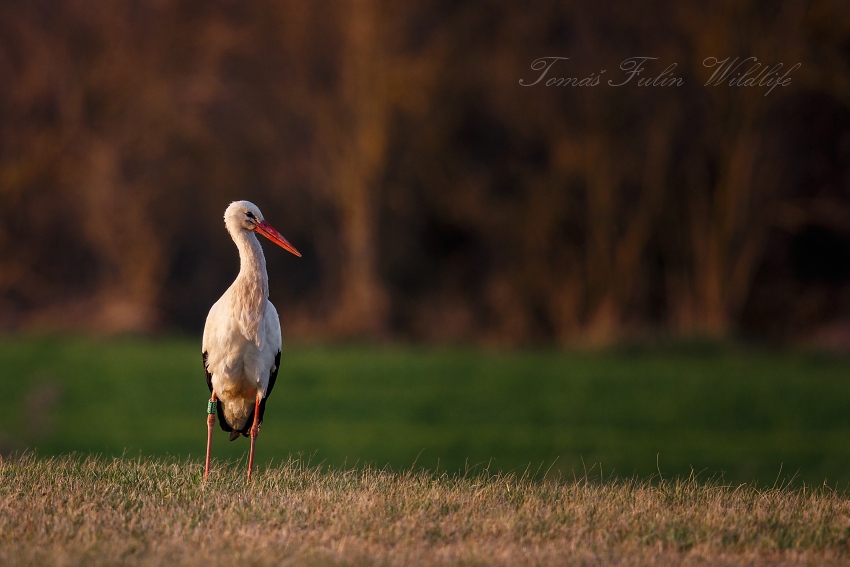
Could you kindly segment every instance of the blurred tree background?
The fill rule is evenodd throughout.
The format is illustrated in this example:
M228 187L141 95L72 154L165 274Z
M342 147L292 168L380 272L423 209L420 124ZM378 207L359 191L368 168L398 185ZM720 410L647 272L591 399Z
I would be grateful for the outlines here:
M0 327L4 331L200 331L207 311L239 269L236 251L223 227L222 214L230 200L252 199L305 257L268 252L272 299L280 311L284 336L317 339L362 337L497 344L607 344L640 336L742 336L772 341L850 346L850 12L845 1L594 2L340 2L159 0L150 2L0 1ZM752 56L767 64L802 65L778 88L704 86L712 73L704 59ZM633 56L652 57L643 76L656 76L673 62L682 87L607 86L624 77L619 63ZM551 69L551 77L602 76L596 87L521 86L540 75L530 64L546 56L570 57Z

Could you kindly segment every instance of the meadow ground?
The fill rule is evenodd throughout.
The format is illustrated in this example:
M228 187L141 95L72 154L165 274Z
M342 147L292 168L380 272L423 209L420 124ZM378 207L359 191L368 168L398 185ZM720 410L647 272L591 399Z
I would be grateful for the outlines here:
M850 561L850 500L829 489L775 487L761 490L751 485L727 486L690 479L644 481L580 479L565 481L537 481L513 474L492 474L487 470L465 475L437 474L423 470L391 471L367 467L327 470L293 459L259 471L249 486L242 470L229 463L216 463L209 483L203 484L199 461L163 459L130 459L63 457L40 459L30 456L0 460L0 565L436 565L839 565Z
M778 480L846 490L850 480L850 359L835 356L751 350L729 347L639 349L581 353L550 351L499 352L465 349L363 346L331 347L290 345L285 348L279 381L270 400L257 448L259 463L282 462L299 453L310 462L345 468L367 464L404 471L413 467L452 473L481 468L569 479L591 474L607 479L688 476L694 470L702 480L772 486ZM54 337L0 339L0 454L32 449L41 457L77 451L112 456L201 458L206 442L206 390L198 341L186 339L81 339ZM212 450L216 458L233 460L245 457L247 440L230 441L217 428Z
M606 564L818 565L850 563L850 443L850 360L833 356L755 351L731 347L614 350L594 353L514 352L386 347L288 347L258 443L259 469L251 486L245 483L245 439L231 443L218 431L213 443L214 465L209 484L201 482L207 392L196 341L181 339L6 339L0 346L0 565L523 565Z

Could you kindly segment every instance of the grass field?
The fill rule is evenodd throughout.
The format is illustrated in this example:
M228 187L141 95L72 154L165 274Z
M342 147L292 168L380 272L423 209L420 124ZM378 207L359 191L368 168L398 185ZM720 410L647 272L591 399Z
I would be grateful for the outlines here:
M601 478L637 478L687 476L694 470L700 479L771 486L777 480L847 489L850 474L850 359L823 355L756 351L737 348L677 348L580 353L548 351L492 352L468 349L289 346L284 352L280 378L270 401L257 447L259 463L282 462L299 453L311 463L346 468L368 464L402 470L414 467L434 471L489 469L571 479L588 471ZM134 456L171 456L200 459L204 448L207 391L200 361L199 341L183 339L6 339L0 341L0 447L4 453L33 448L39 456L76 452ZM212 452L218 459L243 459L249 443L243 438L232 443L217 429Z
M200 461L60 457L39 459L0 459L0 564L5 565L420 565L800 565L840 565L850 560L850 500L828 489L732 487L686 479L656 481L579 479L563 481L533 481L527 477L483 471L465 475L436 474L422 470L392 471L370 468L326 470L295 459L260 469L249 487L242 472L229 464L217 464L207 485L201 481Z

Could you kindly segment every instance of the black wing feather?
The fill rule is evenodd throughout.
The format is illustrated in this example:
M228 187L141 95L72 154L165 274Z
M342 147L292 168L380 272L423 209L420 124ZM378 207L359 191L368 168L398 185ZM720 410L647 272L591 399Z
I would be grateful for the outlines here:
M265 398L269 397L271 393L276 382L277 377L279 369L281 357L281 351L279 350L275 357L275 366L270 372L268 387Z
M226 422L223 411L223 403L216 403L217 411L217 415L219 424L222 430L226 432L232 432L233 428ZM207 362L208 356L208 352L203 352L202 355L203 363L206 376L206 381L211 394L213 390L212 381L212 376L208 369Z
M266 402L267 399L270 395L276 382L277 376L279 371L281 356L281 351L279 350L275 357L275 363L274 367L270 372L268 387L265 396L261 401L259 405L259 422L261 423L263 420Z
M203 364L205 372L206 378L206 382L211 394L213 390L212 381L212 376L208 369L208 363L207 365L208 356L208 352L203 352L202 355Z

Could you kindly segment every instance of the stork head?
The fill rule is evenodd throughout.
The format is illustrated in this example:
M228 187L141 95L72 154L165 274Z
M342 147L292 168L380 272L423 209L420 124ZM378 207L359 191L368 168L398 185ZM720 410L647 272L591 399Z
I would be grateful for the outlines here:
M275 229L265 220L258 207L249 201L235 201L230 204L224 214L225 225L230 233L234 237L242 231L251 231L262 235L276 244L299 257L302 255Z

